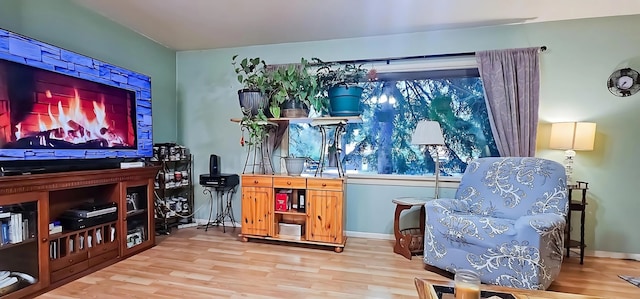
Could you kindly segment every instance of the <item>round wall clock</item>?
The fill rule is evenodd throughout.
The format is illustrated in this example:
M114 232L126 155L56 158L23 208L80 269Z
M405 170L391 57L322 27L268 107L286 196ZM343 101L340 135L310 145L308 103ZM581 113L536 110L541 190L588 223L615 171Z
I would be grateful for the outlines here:
M636 71L630 68L625 68L614 71L610 76L607 82L607 86L609 90L612 94L617 96L624 97L632 95L639 91L640 91L640 74Z

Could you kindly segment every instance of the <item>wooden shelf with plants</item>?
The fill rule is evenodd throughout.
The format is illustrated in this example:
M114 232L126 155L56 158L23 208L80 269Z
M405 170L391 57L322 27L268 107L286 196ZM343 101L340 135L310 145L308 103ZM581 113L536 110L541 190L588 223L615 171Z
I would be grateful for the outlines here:
M260 57L240 59L236 54L231 60L238 80L243 87L238 92L243 117L230 119L241 124L241 145L247 145L247 154L241 183L242 203L242 237L244 241L255 238L331 246L339 253L343 250L346 240L344 232L345 216L345 186L344 171L339 161L337 164L339 178L322 177L325 150L335 157L340 153L339 136L347 123L361 123L361 101L363 89L360 82L376 79L376 72L365 69L362 64L327 62L314 58L309 61L302 57L299 63L270 67ZM319 128L322 136L320 162L316 172L317 178L273 175L272 154L265 146L268 134L274 131L276 136L284 134L289 124L306 123ZM327 128L334 126L333 154L327 140ZM317 115L332 114L325 117L308 117L311 110ZM301 157L290 157L290 162Z
M362 118L359 116L345 116L341 117L337 116L323 116L321 117L313 117L291 118L282 117L280 118L267 118L267 120L276 124L280 122L288 124L307 124L322 123L326 122L329 123L333 123L343 121L347 123L362 123ZM239 123L243 120L240 118L231 118L230 121Z

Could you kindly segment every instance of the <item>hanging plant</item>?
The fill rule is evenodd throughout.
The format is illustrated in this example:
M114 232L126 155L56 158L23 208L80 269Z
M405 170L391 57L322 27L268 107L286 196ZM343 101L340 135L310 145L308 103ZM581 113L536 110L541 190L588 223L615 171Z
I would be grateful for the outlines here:
M257 115L251 115L250 111L242 109L243 113L243 117L240 122L242 133L240 142L241 146L250 146L260 144L264 141L268 134L267 123L268 125L267 118L262 110L259 111ZM246 130L249 135L248 139L245 139L244 133Z

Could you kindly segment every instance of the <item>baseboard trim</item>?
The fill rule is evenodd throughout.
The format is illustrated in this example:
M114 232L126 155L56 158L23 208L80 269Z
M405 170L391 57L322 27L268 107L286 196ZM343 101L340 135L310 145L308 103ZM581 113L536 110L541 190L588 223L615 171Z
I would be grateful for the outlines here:
M603 251L585 250L585 256L608 258L619 259L624 259L640 261L640 254L615 252ZM349 237L386 240L395 240L395 236L392 234L372 233L368 232L346 231L346 236ZM195 219L196 225L206 225L209 219ZM223 224L227 227L233 227L233 222L227 221ZM236 222L235 227L241 227L241 224Z
M640 254L626 253L617 252L601 251L586 250L585 252L585 256L602 257L606 258L623 259L633 260L640 261Z
M371 233L367 232L347 231L346 232L346 236L349 237L363 238L374 239L395 240L395 236L391 234Z
M205 225L210 221L207 219L196 219L198 218L194 219L198 226L199 225ZM234 226L233 222L229 221L225 221L224 224L225 227L232 227ZM235 223L235 227L241 227L241 224L237 222ZM211 223L210 226L212 226ZM213 226L215 226L214 224Z
M180 224L178 225L178 229L182 229L186 228L193 227L197 226L197 223L193 222L192 223Z
M601 251L585 250L585 256L597 257L619 259L626 259L640 261L640 254ZM374 239L395 240L395 236L392 234L388 234L374 233L351 231L346 232L347 237L352 237ZM575 256L575 252L572 251L573 255L571 256Z

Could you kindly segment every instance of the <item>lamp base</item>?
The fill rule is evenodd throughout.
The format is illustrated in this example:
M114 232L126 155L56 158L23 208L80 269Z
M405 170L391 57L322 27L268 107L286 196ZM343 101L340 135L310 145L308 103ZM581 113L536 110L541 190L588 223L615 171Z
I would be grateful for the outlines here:
M574 159L577 153L573 150L566 150L565 153L565 158L564 162L565 172L567 179L567 185L571 185L575 182L573 182L572 174L573 176Z
M439 181L440 163L439 154L437 146L434 146L435 152L436 152L435 167L435 184L434 199L438 199L439 197Z

